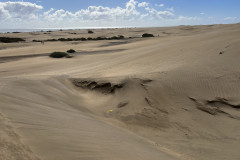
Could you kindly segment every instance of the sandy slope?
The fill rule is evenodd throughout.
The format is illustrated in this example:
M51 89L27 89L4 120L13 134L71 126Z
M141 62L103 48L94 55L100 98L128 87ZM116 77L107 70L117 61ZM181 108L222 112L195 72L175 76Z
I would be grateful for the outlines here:
M70 42L48 42L43 45L36 43L28 42L34 39L45 39L51 37L85 36L89 36L83 31L75 31L78 35L69 35L74 31L54 32L49 35L41 33L37 35L22 33L18 37L27 37L26 43L6 45L1 44L0 57L0 114L0 125L5 129L0 132L1 138L0 147L5 149L0 154L0 158L5 159L74 159L144 159L168 159L219 160L228 159L235 160L239 159L240 139L240 71L239 57L240 49L240 24L231 25L197 26L184 26L168 28L104 30L95 31L95 36L109 36L121 34L127 37L137 37L146 32L155 34L160 37L143 39L138 38L116 41ZM63 51L72 48L77 50L76 57L69 59L52 59L44 54L57 50Z

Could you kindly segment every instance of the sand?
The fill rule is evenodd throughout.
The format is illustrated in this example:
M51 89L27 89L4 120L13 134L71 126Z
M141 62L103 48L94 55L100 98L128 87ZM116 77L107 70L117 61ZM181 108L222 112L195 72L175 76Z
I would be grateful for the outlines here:
M51 32L15 33L1 34L0 36L25 38L27 42L6 44L0 42L0 160L55 160L103 160L222 160L238 160L240 156L240 71L240 46L240 24L230 24L228 25L191 26L185 26L162 28L139 28L94 30L94 34L88 34L86 30L68 30ZM127 38L120 40L116 40L65 42L47 42L43 45L39 42L32 42L32 40L43 40L57 38L95 37L102 36L109 37L123 35ZM77 51L72 58L53 59L47 56L54 51L65 51L72 48ZM142 33L151 33L156 36L152 38L141 38Z

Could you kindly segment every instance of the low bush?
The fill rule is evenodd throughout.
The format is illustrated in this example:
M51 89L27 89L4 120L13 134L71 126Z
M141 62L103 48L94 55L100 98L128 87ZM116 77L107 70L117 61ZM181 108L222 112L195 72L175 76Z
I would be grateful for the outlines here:
M71 49L66 52L68 53L75 53L76 51L72 49Z
M94 32L92 30L88 30L88 34L93 34Z
M49 39L46 41L59 41L56 39Z
M106 40L106 38L104 37L98 37L93 40Z
M117 36L120 38L118 39L122 39L126 38L122 35Z
M13 43L20 42L24 42L25 40L21 38L14 38L4 37L0 37L0 42L5 43Z
M65 42L70 41L89 41L104 40L120 40L126 38L122 35L118 35L120 36L115 36L107 38L105 37L100 37L94 38L90 37L86 38L85 37L75 38L64 38L52 39L48 39L44 41L52 41L50 42L59 41ZM34 42L42 42L39 40L31 40Z
M82 41L86 41L87 39L83 37L79 39Z
M141 36L144 37L154 37L154 35L152 34L145 33Z
M107 39L109 40L115 40L124 39L125 37L121 35L117 36L114 36Z
M53 58L62 58L67 56L68 54L64 52L54 52L49 55L49 56Z
M63 38L59 38L58 41L67 41L67 39Z
M32 42L42 42L39 40L32 40Z

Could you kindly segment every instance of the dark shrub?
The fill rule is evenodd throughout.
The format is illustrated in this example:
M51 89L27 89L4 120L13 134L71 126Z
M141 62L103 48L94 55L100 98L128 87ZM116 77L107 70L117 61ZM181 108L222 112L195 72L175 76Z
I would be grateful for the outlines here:
M67 56L68 54L64 52L54 52L49 55L49 56L53 58L62 58Z
M89 37L88 36L87 40L93 40L93 38Z
M98 37L94 40L105 40L107 38L103 37Z
M83 37L79 39L82 41L86 41L87 39Z
M124 36L120 35L118 36L114 36L107 39L109 40L115 40L124 39Z
M126 38L122 35L117 36L120 38L118 39L122 39Z
M71 49L66 52L70 53L75 53L76 51L72 49Z
M59 41L56 39L47 39L49 40L45 40L48 41Z
M119 38L115 36L114 36L107 39L110 40L115 40Z
M20 38L14 38L4 37L0 37L0 42L5 43L12 43L26 41L24 39Z
M39 40L32 40L32 42L42 42Z
M93 34L94 32L92 30L88 30L88 34Z
M58 41L68 41L64 38L59 38Z
M154 37L154 35L152 34L145 33L141 36L144 37Z
M72 41L74 39L70 38L59 38L58 41Z
M82 39L80 38L73 38L73 41L80 41Z
M73 39L71 38L67 38L66 42L67 41L73 41Z

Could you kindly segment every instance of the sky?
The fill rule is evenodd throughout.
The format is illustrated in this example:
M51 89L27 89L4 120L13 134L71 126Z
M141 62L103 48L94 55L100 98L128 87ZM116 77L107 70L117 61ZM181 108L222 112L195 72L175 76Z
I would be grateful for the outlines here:
M93 27L91 28L100 27L147 27L166 26L189 25L221 24L234 23L240 23L240 0L22 0L18 1L0 0L0 29L12 29L55 28L80 28Z

